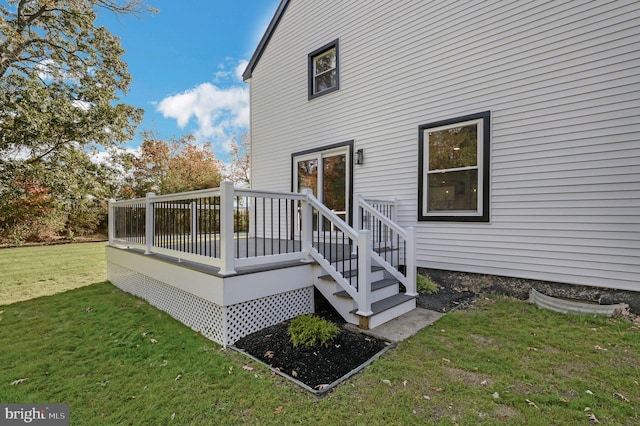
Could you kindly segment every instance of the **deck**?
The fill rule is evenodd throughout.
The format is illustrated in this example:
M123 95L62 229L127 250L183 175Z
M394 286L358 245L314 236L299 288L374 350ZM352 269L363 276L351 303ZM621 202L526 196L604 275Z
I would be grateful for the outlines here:
M122 289L143 298L209 338L225 346L252 332L304 313L314 312L314 288L318 289L347 321L365 328L372 328L415 307L415 269L412 265L413 234L398 227L387 217L373 219L373 208L363 203L361 222L369 224L371 229L355 230L309 194L277 193L239 189L227 184L217 189L120 201L111 203L109 220L110 238L106 251L109 280ZM407 290L400 294L401 285Z

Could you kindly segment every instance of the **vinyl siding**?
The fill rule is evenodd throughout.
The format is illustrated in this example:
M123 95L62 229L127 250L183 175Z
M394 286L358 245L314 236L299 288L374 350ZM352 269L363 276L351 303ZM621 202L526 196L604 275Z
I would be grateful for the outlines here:
M399 199L401 207L399 219L403 226L415 226L418 234L418 266L625 289L640 291L640 104L640 1L551 1L547 2L497 1L373 1L313 2L292 0L251 77L252 186L256 188L291 190L291 153L350 140L365 151L365 164L354 168L354 191L367 196ZM418 125L491 110L490 223L417 222L418 170ZM340 44L340 90L309 101L307 97L307 54L337 38Z

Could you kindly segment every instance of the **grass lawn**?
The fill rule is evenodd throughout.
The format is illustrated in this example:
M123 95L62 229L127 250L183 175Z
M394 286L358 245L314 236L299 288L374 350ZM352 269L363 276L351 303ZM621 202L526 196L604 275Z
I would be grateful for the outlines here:
M36 258L73 289L67 292L0 306L0 403L70 403L71 424L435 424L589 424L589 414L604 424L630 425L640 423L640 329L627 320L557 314L537 309L524 302L498 296L486 299L465 310L453 312L394 349L320 400L253 362L206 339L145 302L121 291L104 280L104 254L96 250L92 260L103 275L84 287L87 270L75 272L57 266L53 258L66 259L65 250L93 251L92 245L85 245L0 251L0 262L3 266L8 252L25 288L49 286L39 280L44 271L36 272L30 277L27 272ZM17 285L3 273L1 294Z
M31 247L24 247L0 249L0 305L26 300L41 296L50 295L106 280L105 242L89 243Z

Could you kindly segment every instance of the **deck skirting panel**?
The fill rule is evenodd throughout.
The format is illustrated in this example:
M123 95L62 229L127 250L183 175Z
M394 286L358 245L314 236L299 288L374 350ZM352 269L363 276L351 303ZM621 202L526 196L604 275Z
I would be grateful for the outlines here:
M166 312L174 318L213 341L225 346L231 345L244 336L298 315L313 312L313 285L226 306L222 306L169 284L108 260L107 265L107 273L109 281L124 291L147 300L150 304Z

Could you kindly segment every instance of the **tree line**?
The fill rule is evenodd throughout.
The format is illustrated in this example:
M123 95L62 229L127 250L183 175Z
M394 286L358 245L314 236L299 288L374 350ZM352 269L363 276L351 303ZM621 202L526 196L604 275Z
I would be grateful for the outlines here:
M0 244L15 244L64 238L71 239L106 231L107 199L144 196L146 192L167 193L215 187L224 179L247 183L249 170L249 142L245 135L232 142L232 163L228 170L216 157L210 143L199 144L191 134L164 141L149 131L144 132L139 151L129 152L123 149L125 144L132 141L145 111L121 102L121 97L127 93L131 80L119 38L95 22L98 12L137 16L158 11L138 0L9 0L0 5ZM95 161L96 153L109 153L109 161Z

